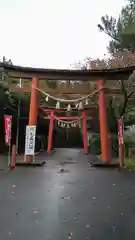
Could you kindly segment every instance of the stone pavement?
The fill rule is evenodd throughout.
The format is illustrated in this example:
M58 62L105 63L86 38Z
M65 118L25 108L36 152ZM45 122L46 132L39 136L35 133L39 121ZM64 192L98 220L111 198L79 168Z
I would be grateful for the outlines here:
M83 240L87 239L100 240L130 240L134 239L135 233L135 172L119 172L113 169L100 169L92 168L88 161L92 156L85 156L81 150L63 149L57 150L55 154L49 157L46 166L39 168L17 168L14 172L0 171L0 240L6 240L10 239L17 240L63 240L67 239L76 240Z

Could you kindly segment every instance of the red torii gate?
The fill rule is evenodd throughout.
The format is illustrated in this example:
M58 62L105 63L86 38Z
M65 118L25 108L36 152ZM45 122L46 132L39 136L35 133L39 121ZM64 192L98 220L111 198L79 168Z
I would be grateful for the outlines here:
M103 80L98 80L98 85L99 93L98 91L99 101L99 105L98 103L99 109L99 113L100 127L101 147L102 160L106 163L109 163L110 161L110 150L108 122L107 119L106 98L103 86ZM37 125L38 107L39 109L38 102L38 93L39 81L40 80L36 77L32 79L31 94L30 104L29 119L28 125ZM49 152L51 149L51 143L53 127L54 117L54 112L52 111L50 115L50 124L48 148ZM84 130L83 131L84 137L84 141L86 141L86 134L87 134L85 130L86 126L86 122L87 121L83 120L83 126ZM24 159L25 162L32 162L33 158L33 156L25 156ZM85 112L83 112L83 118L81 119L85 119ZM87 148L86 145L85 148Z
M54 121L57 120L64 120L71 121L73 120L82 121L82 127L83 137L84 149L84 153L86 153L87 155L88 151L87 137L87 133L86 116L86 112L84 111L83 110L80 117L76 116L57 116L56 118L55 112L63 112L59 110L40 108L41 111L48 115L48 116L50 120L49 129L48 140L48 144L47 151L49 154L52 150L52 139L53 135Z

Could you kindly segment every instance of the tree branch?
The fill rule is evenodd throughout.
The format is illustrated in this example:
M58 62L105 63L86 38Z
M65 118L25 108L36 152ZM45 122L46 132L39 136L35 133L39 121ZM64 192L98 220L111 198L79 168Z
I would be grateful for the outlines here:
M129 93L127 97L128 97L128 100L134 93L135 92L130 92L132 93Z
M113 98L109 99L109 107L110 111L109 115L111 118L109 122L109 127L111 131L116 132L117 132L117 119L114 107L113 106L113 99L111 99Z
M112 117L116 120L115 110L114 109L112 105L112 101L114 100L110 99L109 104L110 109L111 111Z
M120 41L113 36L112 35L112 34L105 30L105 28L100 24L98 24L98 27L101 32L103 32L113 40L113 41L118 43L121 44Z
M120 113L120 117L122 117L125 113L127 106L129 98L133 95L134 92L132 92L128 94L127 93L126 89L125 88L124 82L125 81L121 80L121 88L123 92L124 96L124 101L122 109Z

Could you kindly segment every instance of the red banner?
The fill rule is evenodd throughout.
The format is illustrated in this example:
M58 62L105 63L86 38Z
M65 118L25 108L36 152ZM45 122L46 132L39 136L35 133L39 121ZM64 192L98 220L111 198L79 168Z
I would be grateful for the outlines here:
M119 145L124 144L124 125L123 118L119 119L118 120L118 141Z
M11 132L12 120L12 116L8 115L5 115L4 118L5 132L5 144L9 146L10 146L11 138Z

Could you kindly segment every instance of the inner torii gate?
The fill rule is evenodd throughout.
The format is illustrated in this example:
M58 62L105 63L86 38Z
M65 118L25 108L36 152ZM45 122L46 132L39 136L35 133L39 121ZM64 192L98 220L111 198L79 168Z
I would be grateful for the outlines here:
M74 120L79 121L83 122L82 123L83 142L84 146L84 153L86 153L87 155L88 151L87 137L87 133L86 116L86 112L84 111L81 112L81 116L80 117L78 116L57 116L56 118L56 112L63 112L59 110L49 109L41 108L41 111L48 115L50 121L49 125L48 142L47 152L50 153L52 150L52 139L53 135L54 121L57 120L67 120L67 124L69 120L70 121L73 121L71 120L76 121Z

